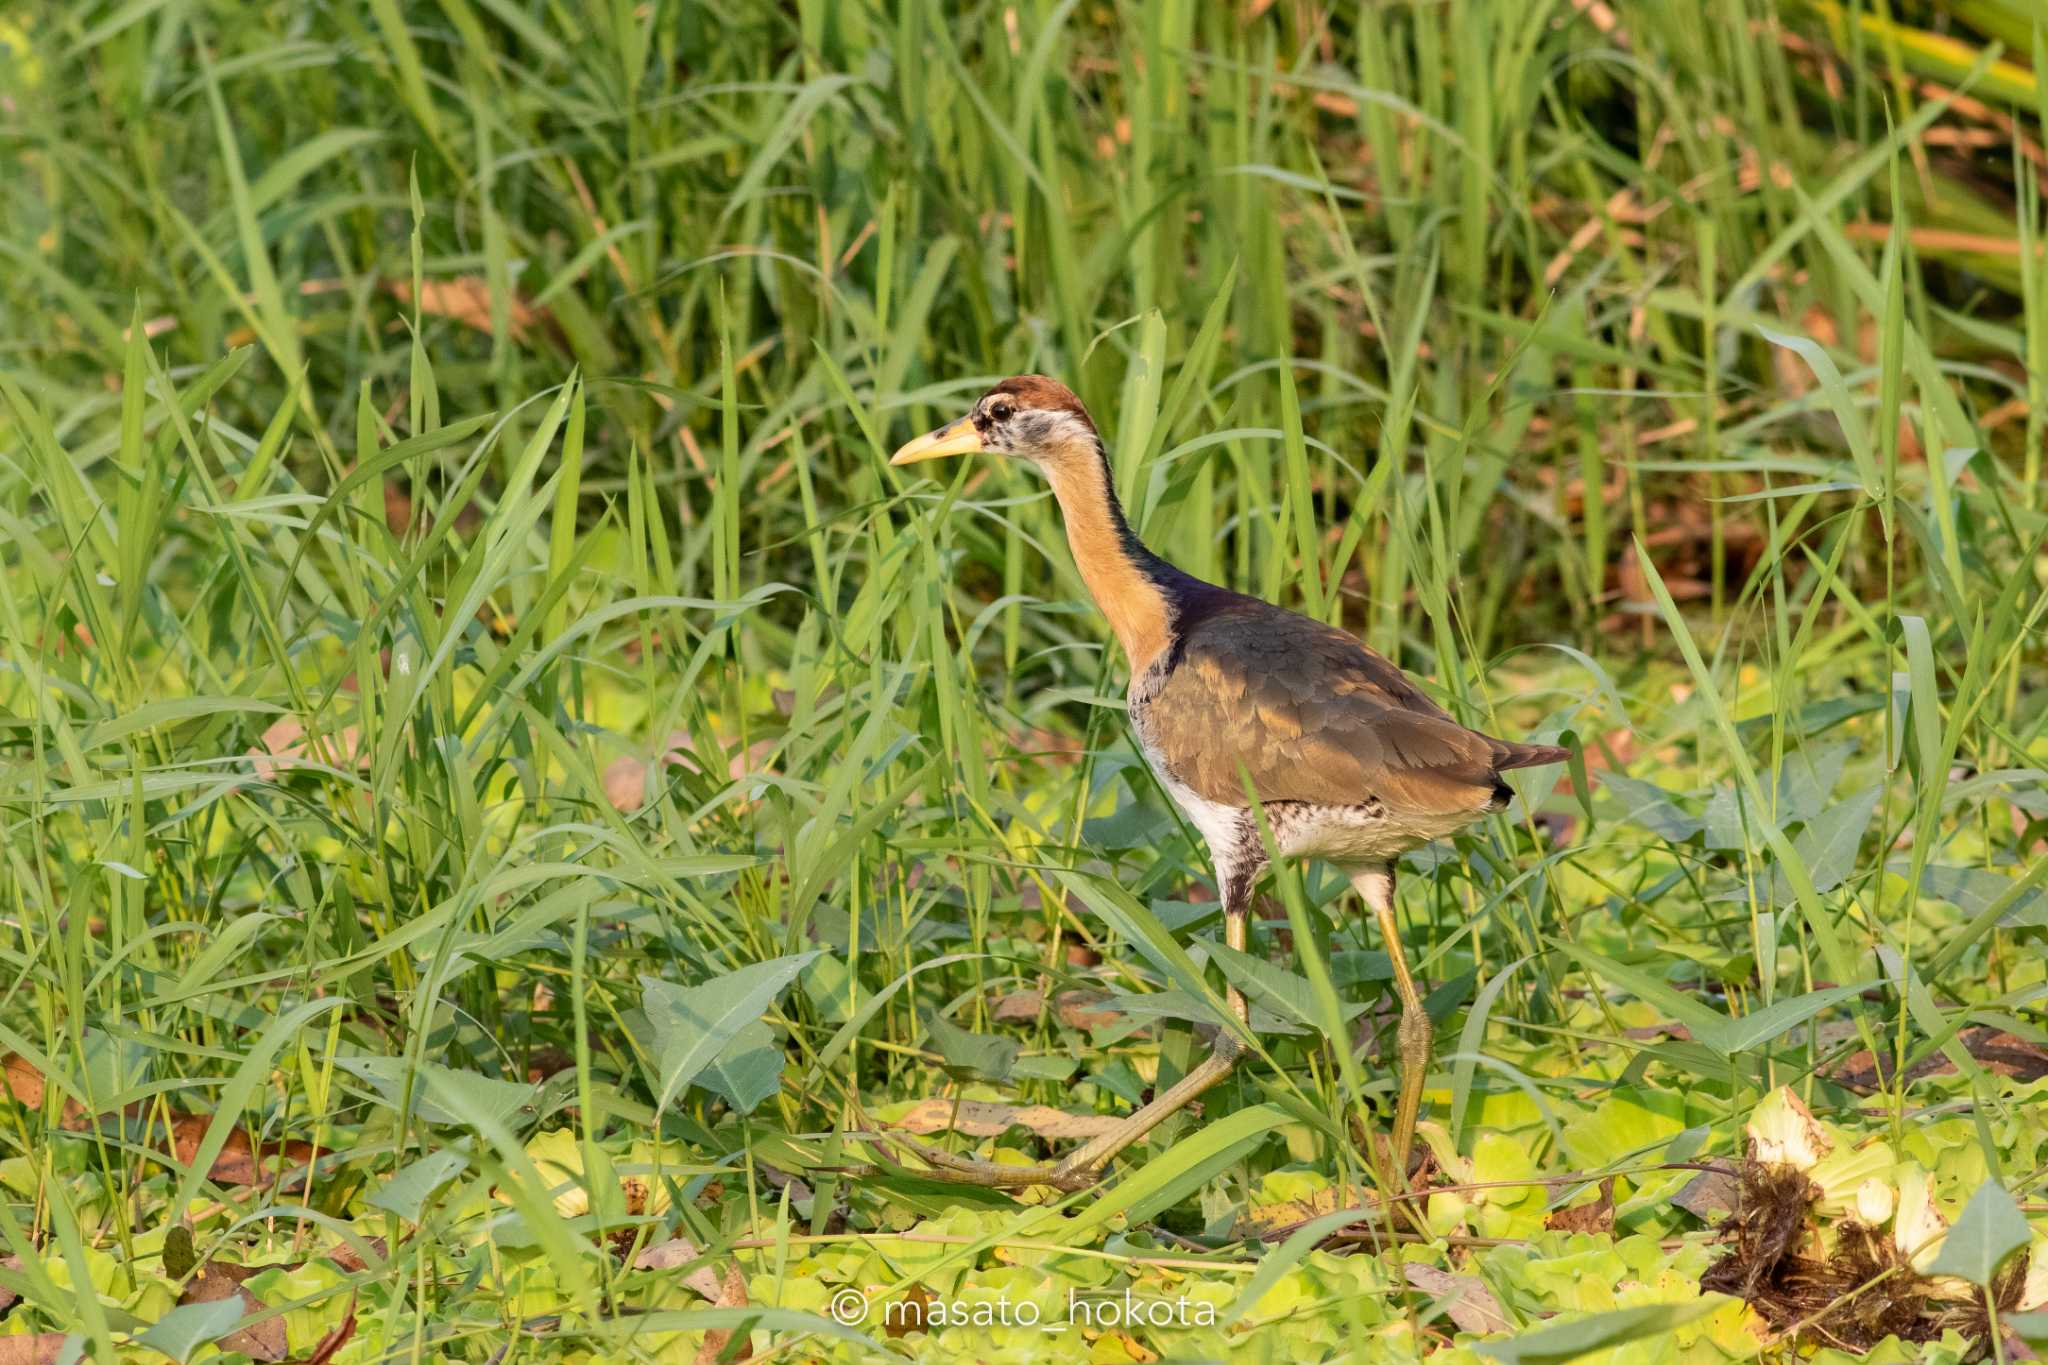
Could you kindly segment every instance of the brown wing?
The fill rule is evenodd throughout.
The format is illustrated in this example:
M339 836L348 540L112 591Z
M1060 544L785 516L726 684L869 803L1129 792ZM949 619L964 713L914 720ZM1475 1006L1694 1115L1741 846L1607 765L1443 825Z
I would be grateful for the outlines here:
M1147 706L1146 729L1170 772L1200 796L1229 805L1244 806L1243 767L1260 799L1349 806L1376 797L1395 812L1446 813L1484 808L1500 790L1499 768L1546 760L1534 746L1512 746L1458 725L1394 665L1342 631L1262 602L1248 601L1215 612L1191 626L1176 647L1176 661Z

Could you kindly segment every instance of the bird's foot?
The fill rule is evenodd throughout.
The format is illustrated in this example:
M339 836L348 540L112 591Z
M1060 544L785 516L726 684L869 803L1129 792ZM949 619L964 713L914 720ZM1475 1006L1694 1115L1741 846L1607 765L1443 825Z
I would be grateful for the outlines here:
M1069 1193L1087 1189L1102 1179L1103 1165L1069 1159L1055 1164L1015 1165L970 1158L924 1144L903 1134L884 1132L858 1134L863 1140L880 1143L914 1156L929 1169L918 1173L949 1182L1001 1189L1052 1188Z

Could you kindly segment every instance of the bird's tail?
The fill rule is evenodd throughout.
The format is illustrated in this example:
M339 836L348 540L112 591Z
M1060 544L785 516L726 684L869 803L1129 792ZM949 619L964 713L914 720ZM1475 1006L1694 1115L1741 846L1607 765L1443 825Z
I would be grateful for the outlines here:
M1571 750L1560 746L1519 743L1495 740L1498 755L1493 765L1495 772L1551 764L1568 761Z

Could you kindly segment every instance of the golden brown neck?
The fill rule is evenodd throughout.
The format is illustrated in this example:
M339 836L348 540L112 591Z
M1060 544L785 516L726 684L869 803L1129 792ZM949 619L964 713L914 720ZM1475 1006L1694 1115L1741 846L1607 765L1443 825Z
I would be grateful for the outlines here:
M1170 642L1171 604L1150 569L1159 562L1138 541L1125 522L1101 454L1092 445L1043 461L1043 467L1060 505L1073 558L1087 588L1119 640L1135 679Z

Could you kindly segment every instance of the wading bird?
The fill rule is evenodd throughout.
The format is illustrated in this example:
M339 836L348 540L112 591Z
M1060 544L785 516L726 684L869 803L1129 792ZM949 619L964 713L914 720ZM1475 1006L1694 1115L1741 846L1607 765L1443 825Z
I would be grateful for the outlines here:
M1391 1146L1395 1178L1404 1180L1431 1049L1431 1028L1396 934L1394 869L1398 856L1505 807L1511 796L1503 771L1564 761L1565 748L1498 740L1459 725L1393 664L1337 628L1187 575L1148 549L1128 525L1115 492L1103 444L1080 400L1060 382L1024 375L998 383L963 418L906 444L891 459L894 466L984 451L1024 459L1042 470L1060 507L1075 565L1129 660L1128 719L1138 746L1160 783L1203 837L1214 865L1229 946L1242 952L1253 888L1268 859L1253 800L1281 857L1320 857L1344 870L1377 919L1400 997L1400 1081ZM1097 1180L1111 1159L1228 1074L1244 1046L1225 1029L1211 1056L1120 1124L1053 1165L1021 1167L971 1160L916 1144L918 1154L952 1178L990 1186L1080 1189ZM1241 1022L1249 1018L1243 996L1232 986L1228 1003Z

